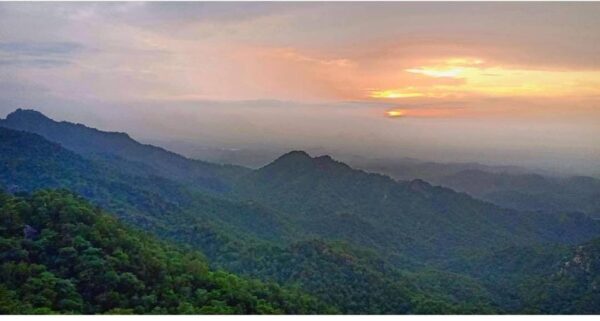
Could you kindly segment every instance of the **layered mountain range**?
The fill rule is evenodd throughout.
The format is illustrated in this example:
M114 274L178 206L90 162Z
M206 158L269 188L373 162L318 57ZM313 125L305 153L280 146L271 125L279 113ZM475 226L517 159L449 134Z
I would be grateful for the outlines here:
M443 163L427 162L411 159L386 160L382 159L356 159L350 163L359 168L388 175L396 179L405 180L420 178L437 185L448 187L453 189L493 203L500 206L519 210L564 211L576 211L585 213L593 217L600 218L600 178L588 176L573 176L549 172L545 170L528 169L514 166L492 166L475 163Z
M139 143L126 134L107 132L77 124L55 121L36 111L19 109L0 121L0 184L6 192L19 197L49 189L66 189L115 217L135 233L147 233L184 251L196 251L205 256L210 267L248 278L277 283L285 291L307 296L301 308L308 312L344 313L598 313L598 277L600 224L586 212L558 206L541 209L495 203L488 194L498 192L481 188L481 179L456 174L451 182L460 182L459 192L447 187L435 186L423 179L401 180L353 168L326 155L313 157L302 151L290 151L263 167L255 170L239 166L215 164L187 158L159 147ZM301 310L265 301L265 308L250 313L290 313ZM27 300L16 285L4 284L3 288L18 300ZM26 224L38 231L45 229L44 222L28 223L24 220L20 229ZM200 311L206 302L190 300L193 311ZM126 306L139 314L152 311L138 306ZM59 309L55 303L50 307L32 302L32 308ZM86 312L104 312L92 305ZM15 234L6 235L3 229L2 238L15 239ZM15 264L32 261L14 259ZM318 307L313 298L322 303Z

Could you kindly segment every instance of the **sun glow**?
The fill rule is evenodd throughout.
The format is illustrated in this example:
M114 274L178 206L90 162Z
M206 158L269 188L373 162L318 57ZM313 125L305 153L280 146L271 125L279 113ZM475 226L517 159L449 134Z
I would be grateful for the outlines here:
M417 79L415 83L428 79L427 83L417 86L411 86L376 89L370 92L369 97L374 98L391 99L421 97L426 98L437 98L478 96L499 97L560 97L590 95L600 95L600 71L592 70L585 71L579 70L551 70L516 68L498 65L491 65L483 60L476 58L450 58L443 60L433 61L429 64L403 70L409 74L417 74L412 77L426 77ZM458 82L450 83L446 80L435 80L439 78L449 78L459 80Z
M463 116L467 116L471 114L469 111L463 108L445 108L426 108L404 109L393 109L385 111L385 115L390 118L410 117L411 118L437 118L444 117Z
M441 78L455 78L459 77L464 70L463 68L458 68L458 67L446 69L438 69L427 67L423 67L421 68L416 68L406 69L405 71L412 73L421 74L432 77Z
M424 95L423 93L406 91L394 90L383 90L381 91L375 90L370 92L369 96L372 98L406 98L423 97Z
M442 61L442 64L446 65L465 66L475 65L479 65L484 63L484 60L476 58L449 58Z
M388 117L394 118L401 117L405 115L405 112L402 110L389 110L385 112Z
M481 59L475 58L465 58L455 57L441 60L442 61L437 61L432 65L405 69L406 72L425 75L426 76L437 78L458 78L465 72L467 67L479 66L485 62Z

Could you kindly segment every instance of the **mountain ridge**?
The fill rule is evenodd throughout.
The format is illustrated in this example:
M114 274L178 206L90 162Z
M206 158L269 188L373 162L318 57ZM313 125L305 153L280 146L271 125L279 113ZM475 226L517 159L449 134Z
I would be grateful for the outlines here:
M117 156L124 159L143 163L153 169L153 175L159 175L167 178L174 177L194 183L208 190L219 193L228 189L225 177L239 175L247 170L239 166L229 166L213 164L197 160L192 160L159 147L140 143L131 138L128 134L120 132L108 132L69 122L57 122L37 111L19 109L0 121L0 126L36 133L51 141L57 142L66 148L86 156L103 157L107 155Z
M511 308L496 280L485 283L467 274L469 269L447 271L448 260L456 260L464 266L471 258L514 246L549 243L568 246L589 240L600 235L600 224L579 213L545 213L505 209L451 189L432 185L423 180L397 181L388 176L355 169L326 155L314 157L303 151L290 151L258 170L243 170L234 174L217 171L208 172L227 185L227 192L212 190L194 180L154 170L156 159L137 159L129 154L111 154L110 158L82 151L78 153L42 135L0 127L6 138L0 141L0 183L6 186L16 184L27 185L26 192L43 188L68 188L99 201L98 205L116 209L115 213L136 226L183 245L201 249L216 267L244 275L295 284L326 302L336 304L342 311L356 313L386 313L416 311L489 311L489 307ZM453 297L454 286L469 288L469 304L453 310L448 304L461 305ZM60 131L54 134L54 140L66 137L59 129L72 125L52 121ZM433 285L440 282L454 285L444 289ZM404 297L402 302L389 302L395 297ZM78 143L92 143L81 136ZM374 302L369 308L360 302ZM54 149L55 153L44 152L47 148ZM422 271L427 267L435 271ZM209 169L221 167L209 165Z

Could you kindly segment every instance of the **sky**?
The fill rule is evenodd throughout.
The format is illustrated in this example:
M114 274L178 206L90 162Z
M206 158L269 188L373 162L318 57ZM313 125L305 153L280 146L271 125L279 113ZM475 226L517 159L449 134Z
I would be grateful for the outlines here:
M420 3L362 2L248 3L140 3L24 3L0 3L0 112L2 116L19 107L36 109L56 119L74 121L107 130L125 131L141 141L182 141L229 148L322 148L330 151L372 157L411 157L439 161L471 161L544 167L580 173L600 173L600 10L600 3Z

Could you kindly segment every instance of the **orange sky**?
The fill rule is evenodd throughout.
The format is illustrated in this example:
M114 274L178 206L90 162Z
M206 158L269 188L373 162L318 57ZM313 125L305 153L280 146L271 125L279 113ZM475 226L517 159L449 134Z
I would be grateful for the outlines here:
M381 142L380 150L390 151L390 146L408 146L417 141L433 148L452 144L452 137L473 148L474 155L491 144L469 140L462 122L487 124L489 140L507 148L516 140L560 154L577 146L580 159L600 158L596 141L590 137L600 132L600 3L390 3L132 3L0 3L0 109L5 113L16 107L35 107L62 118L76 117L119 129L130 128L144 136L212 136L220 143L273 140L278 136L285 143L323 144L323 136L340 145L340 137L376 136ZM550 138L528 136L521 139L507 138L505 121L516 128L558 128L552 146L545 144ZM170 125L164 125L165 119L184 114ZM140 113L155 115L146 117L141 124ZM237 127L254 133L236 133ZM424 128L416 125L431 119ZM293 122L285 129L279 124Z
M478 4L393 3L247 4L158 4L130 3L95 5L53 5L5 4L0 27L8 32L1 34L0 57L9 79L42 86L55 95L73 98L74 92L83 97L125 100L163 100L167 101L275 99L289 101L321 102L326 101L379 101L397 105L462 101L467 103L462 108L486 108L475 105L488 98L543 99L553 105L568 98L587 99L595 104L600 96L600 23L598 18L600 3L516 4ZM47 46L74 42L79 50L56 52ZM36 63L49 60L48 68L40 68ZM53 65L47 54L58 63Z

